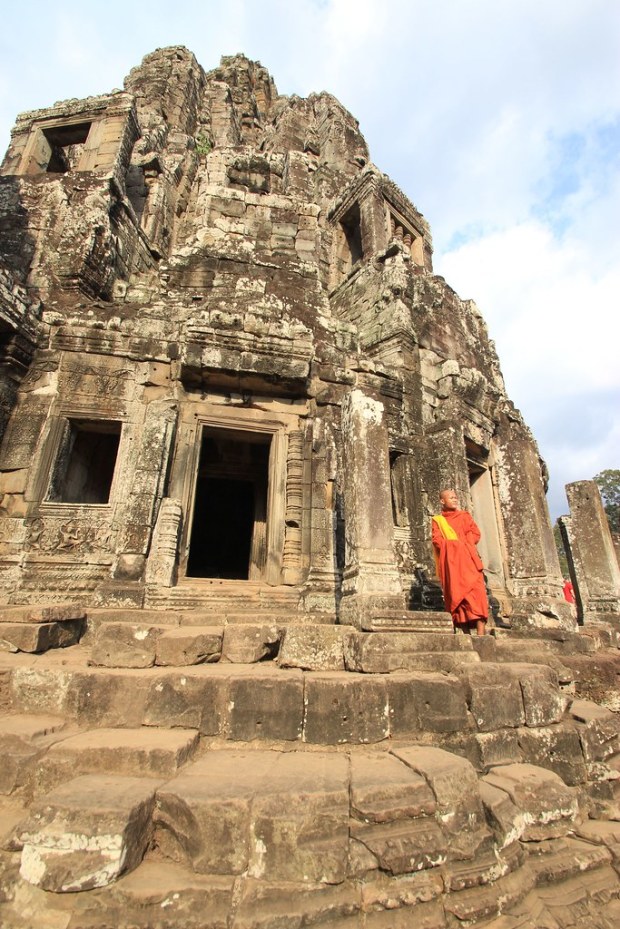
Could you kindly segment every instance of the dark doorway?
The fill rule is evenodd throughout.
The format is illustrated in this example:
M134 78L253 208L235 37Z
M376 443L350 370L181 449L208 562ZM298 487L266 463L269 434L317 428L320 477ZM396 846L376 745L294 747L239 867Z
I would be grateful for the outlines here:
M266 512L270 437L264 434L241 433L231 430L204 428L203 433L195 492L193 516L186 575L192 577L239 579L258 579L262 574L266 559Z

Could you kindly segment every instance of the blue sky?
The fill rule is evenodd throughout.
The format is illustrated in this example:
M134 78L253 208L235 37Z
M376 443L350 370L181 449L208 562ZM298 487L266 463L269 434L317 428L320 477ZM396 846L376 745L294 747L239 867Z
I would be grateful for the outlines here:
M496 342L509 394L532 428L551 473L549 500L552 517L568 511L562 485L620 465L620 234L620 3L616 0L291 0L240 0L167 3L74 2L31 0L27 7L2 11L0 42L0 149L5 150L16 113L64 99L108 92L154 47L185 44L207 70L217 65L221 55L241 51L268 67L281 93L303 95L325 89L336 95L360 122L374 162L397 182L432 224L436 268L462 297L476 300Z

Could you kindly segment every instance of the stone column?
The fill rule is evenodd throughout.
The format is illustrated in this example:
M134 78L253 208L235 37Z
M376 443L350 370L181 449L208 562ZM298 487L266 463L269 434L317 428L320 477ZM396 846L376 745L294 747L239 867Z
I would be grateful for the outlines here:
M307 456L304 467L307 474L309 506L305 516L308 522L308 544L310 563L308 575L303 592L304 609L313 614L314 622L335 621L337 606L337 595L341 580L337 565L336 542L336 516L335 482L336 473L335 454L329 428L324 422L316 418L312 422L311 442L307 442Z
M513 627L541 627L575 629L574 612L562 595L562 577L547 504L543 467L535 441L516 410L509 407L501 415L495 442L497 483L508 566L508 583L512 593Z
M404 597L394 554L388 435L382 403L355 389L344 400L342 410L344 465L343 480L346 560L343 581L343 596L340 609L341 621L351 623L362 629L371 627L373 613L379 610L404 608Z
M607 518L602 503L598 487L594 481L581 481L566 485L566 489L570 510L570 516L561 517L560 524L567 552L577 599L579 621L583 623L594 620L617 620L620 615L620 571Z

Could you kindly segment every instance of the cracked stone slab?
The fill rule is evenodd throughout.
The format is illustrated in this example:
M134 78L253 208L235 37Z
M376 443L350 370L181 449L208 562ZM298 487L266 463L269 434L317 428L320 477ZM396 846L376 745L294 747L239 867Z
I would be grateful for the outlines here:
M245 873L257 879L331 883L345 880L349 839L349 784L348 761L343 755L331 753L225 751L206 754L158 791L157 840L165 843L174 837L174 846L180 847L198 873L233 874Z
M19 830L19 839L23 844L20 873L23 879L45 890L57 893L81 891L104 886L117 878L122 872L135 868L142 860L152 834L152 818L158 781L139 778L97 775L85 775L66 782L31 807L27 820Z

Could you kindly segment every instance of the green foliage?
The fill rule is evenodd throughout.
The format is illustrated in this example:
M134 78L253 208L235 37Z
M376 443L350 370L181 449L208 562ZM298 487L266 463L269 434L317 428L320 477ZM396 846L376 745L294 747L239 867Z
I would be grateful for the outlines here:
M568 562L560 527L557 520L553 528L554 539L560 562L561 573L564 578L569 578L569 573Z
M593 480L597 483L602 497L604 507L609 523L611 531L616 533L620 532L620 469L607 469L594 476Z
M195 147L196 151L200 156L204 156L208 155L212 148L212 144L209 138L204 134L199 134L195 139Z

